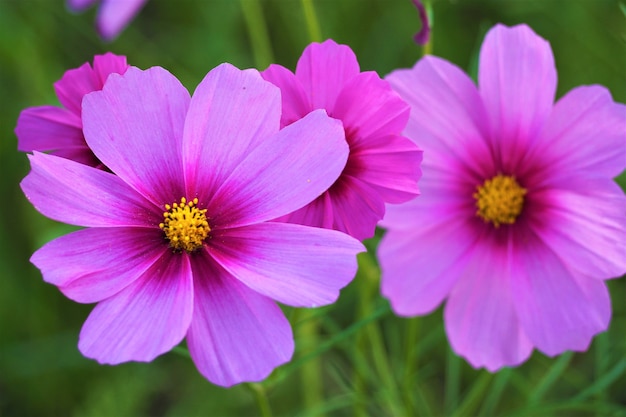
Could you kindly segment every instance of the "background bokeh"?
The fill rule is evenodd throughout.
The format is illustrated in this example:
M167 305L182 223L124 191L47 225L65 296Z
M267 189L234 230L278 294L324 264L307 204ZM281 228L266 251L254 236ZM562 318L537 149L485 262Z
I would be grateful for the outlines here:
M623 278L609 282L614 312L610 329L594 339L589 351L550 358L536 352L524 365L494 374L474 369L450 352L443 328L441 309L426 317L409 319L395 317L377 291L378 270L371 257L363 256L361 272L335 305L305 312L286 309L297 333L295 361L277 370L263 386L242 386L226 389L211 385L199 375L189 358L172 351L149 364L131 363L113 367L103 366L81 356L76 347L80 327L93 306L76 304L42 281L40 273L28 260L33 251L69 228L41 217L26 201L18 185L29 169L26 155L17 152L13 130L20 111L26 107L58 103L51 85L67 70L92 60L93 55L109 51L128 57L128 62L141 68L159 65L173 72L191 91L215 65L227 61L241 68L263 66L272 61L293 69L302 50L310 41L300 0L150 0L130 26L111 44L101 42L94 31L95 8L79 15L68 13L63 0L0 0L0 416L205 416L258 414L252 391L264 388L275 415L482 415L626 416L626 282ZM434 0L433 52L475 74L477 52L485 32L495 23L513 24L526 23L552 44L559 73L558 97L581 83L607 85L616 101L626 103L626 6L614 0ZM315 0L322 36L353 47L363 70L375 70L382 76L396 68L412 66L423 51L411 41L421 24L410 0ZM243 9L257 21L265 20L273 56L255 56ZM260 3L262 15L254 8Z

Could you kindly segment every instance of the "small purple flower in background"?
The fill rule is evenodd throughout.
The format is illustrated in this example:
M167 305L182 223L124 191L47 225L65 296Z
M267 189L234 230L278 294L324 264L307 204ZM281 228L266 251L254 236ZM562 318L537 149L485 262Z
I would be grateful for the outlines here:
M275 367L289 360L294 350L291 327L274 300L293 306L313 307L333 302L356 274L356 254L364 250L362 243L341 232L269 221L309 203L331 185L340 174L349 154L340 123L319 110L280 131L280 91L254 70L239 70L225 63L210 72L191 96L172 74L158 67L143 71L132 67L122 76L112 74L103 90L87 95L83 102L84 135L92 151L113 173L100 170L62 158L37 152L30 156L32 170L22 183L22 190L37 209L49 218L87 228L58 238L39 249L30 259L42 272L44 280L59 287L66 296L80 303L98 303L83 325L78 348L86 356L111 365L129 361L149 361L180 343L184 337L197 368L210 381L225 386L264 379Z
M81 105L83 97L90 92L101 90L110 74L114 73L122 74L129 68L125 56L118 56L111 53L94 56L93 67L88 63L66 72L61 79L53 85L58 98L63 107L49 106L32 107L23 110L19 116L15 133L18 139L18 150L26 152L39 151L49 151L53 154L85 164L97 167L102 167L101 163L95 156L85 141L81 116Z
M374 71L361 72L356 57L350 47L328 40L323 43L312 43L304 51L298 62L295 74L280 65L271 65L261 76L281 88L283 112L280 126L287 126L305 116L315 109L325 109L329 116L342 121L350 151L349 158L340 178L322 195L309 205L278 220L319 227L330 228L345 232L360 240L373 237L377 223L385 214L385 203L400 203L408 201L418 195L417 183L420 173L421 150L409 140L399 135L406 125L409 115L409 107Z
M379 247L383 294L389 298L395 313L405 316L428 314L447 298L444 314L447 334L453 350L476 367L485 367L491 371L526 361L534 347L551 357L567 350L586 351L594 335L607 329L611 315L610 299L604 280L619 276L626 271L626 196L612 179L624 169L626 160L626 106L613 101L608 91L599 85L574 88L554 105L557 77L551 46L525 25L508 28L499 24L487 34L480 55L479 88L457 67L438 57L425 57L412 69L395 71L386 78L411 106L411 118L404 133L424 147L423 175L420 198L401 206L390 207L382 226L389 228Z
M102 0L97 13L96 26L99 34L105 41L113 41L119 34L129 23L145 4L148 0ZM67 3L69 8L73 11L80 12L94 5L99 0L68 0Z
M415 7L417 8L421 23L421 28L419 32L414 35L414 41L418 44L422 46L426 45L430 41L431 23L427 11L424 6L423 2L419 0L412 0Z

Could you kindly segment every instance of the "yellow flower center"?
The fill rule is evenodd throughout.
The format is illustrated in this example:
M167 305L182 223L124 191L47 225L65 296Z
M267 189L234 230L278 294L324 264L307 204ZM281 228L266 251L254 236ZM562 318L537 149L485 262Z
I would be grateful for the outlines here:
M477 187L477 191L472 195L476 200L477 216L481 217L486 223L493 223L494 227L498 228L501 224L514 224L517 218L521 214L524 203L524 197L527 193L527 190L520 186L513 176L498 174Z
M166 204L164 209L168 210L163 213L164 221L158 225L164 231L166 239L168 239L172 248L179 251L185 250L189 253L201 248L204 240L208 235L210 231L206 215L206 209L201 210L197 208L198 200L196 197L191 201L187 202L186 198L182 196L180 203Z

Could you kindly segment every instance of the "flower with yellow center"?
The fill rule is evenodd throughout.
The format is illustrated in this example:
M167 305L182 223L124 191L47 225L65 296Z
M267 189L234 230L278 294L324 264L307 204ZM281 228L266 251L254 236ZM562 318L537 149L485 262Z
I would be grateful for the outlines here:
M500 174L499 174L477 187L477 191L472 195L476 200L476 215L482 218L486 223L492 223L495 228L499 228L501 224L514 224L516 220L521 213L524 205L524 197L528 191L525 188L521 187L514 177Z
M190 253L202 247L204 241L210 232L210 228L205 214L207 210L198 208L198 199L195 198L191 201L187 202L186 198L182 197L180 203L166 204L164 209L168 210L163 213L164 222L158 225L164 231L166 239L170 241L170 246L176 251L185 251Z

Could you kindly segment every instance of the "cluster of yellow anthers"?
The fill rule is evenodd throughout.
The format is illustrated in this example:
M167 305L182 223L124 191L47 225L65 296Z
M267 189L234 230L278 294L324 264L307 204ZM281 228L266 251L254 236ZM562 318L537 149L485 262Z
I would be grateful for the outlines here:
M472 195L476 200L477 212L475 213L486 222L491 223L497 228L502 224L514 224L517 218L521 213L523 208L525 196L527 192L526 188L521 187L514 177L500 174L498 174L477 187L477 191Z
M207 209L198 209L198 199L196 198L188 202L185 197L181 197L180 203L166 204L164 209L168 210L163 213L164 221L158 225L164 231L166 238L170 241L170 245L174 250L185 251L190 253L202 247L203 242L211 230L208 223L206 215Z

